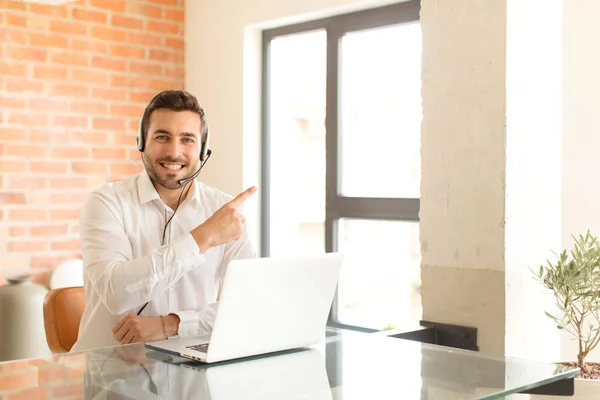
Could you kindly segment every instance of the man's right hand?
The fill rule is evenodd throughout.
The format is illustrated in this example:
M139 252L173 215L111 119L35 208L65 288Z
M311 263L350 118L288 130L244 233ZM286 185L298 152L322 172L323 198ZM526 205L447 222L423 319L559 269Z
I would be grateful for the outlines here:
M257 191L256 187L252 186L224 205L202 224L190 232L203 253L210 248L224 244L237 239L242 235L245 218L237 209L242 206L243 202L249 197Z

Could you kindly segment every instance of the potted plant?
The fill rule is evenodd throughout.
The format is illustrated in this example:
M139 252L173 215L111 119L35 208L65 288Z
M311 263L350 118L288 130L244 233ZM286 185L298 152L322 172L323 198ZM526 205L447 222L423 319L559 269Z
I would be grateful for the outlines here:
M555 263L549 260L534 273L536 279L540 281L546 289L550 290L554 296L558 312L557 315L547 312L544 313L555 322L558 329L565 331L574 337L578 344L576 361L560 363L567 365L574 365L580 367L580 373L576 379L575 394L571 399L587 398L600 398L600 363L586 361L586 356L600 344L600 241L587 230L586 235L573 236L574 244L570 251L564 250L558 255ZM531 396L536 399L547 398L544 396Z

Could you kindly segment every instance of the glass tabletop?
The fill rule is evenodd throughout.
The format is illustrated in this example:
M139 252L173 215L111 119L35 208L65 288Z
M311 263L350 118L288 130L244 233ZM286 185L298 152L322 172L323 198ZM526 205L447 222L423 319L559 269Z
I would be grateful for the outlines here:
M343 400L374 398L434 400L496 399L558 380L573 377L578 373L578 369L547 363L500 357L492 357L476 352L455 349L400 339L337 329L326 329L320 343L307 348L209 365L154 351L140 344L98 349L87 352L53 356L48 358L0 363L0 398L97 399L208 399L214 400L247 399L312 399Z

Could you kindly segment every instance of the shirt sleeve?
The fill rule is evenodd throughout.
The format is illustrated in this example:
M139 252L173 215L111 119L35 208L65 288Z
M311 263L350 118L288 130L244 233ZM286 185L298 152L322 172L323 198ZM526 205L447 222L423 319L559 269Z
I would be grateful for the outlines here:
M114 199L102 192L94 192L83 208L80 223L80 233L82 248L82 258L85 276L108 310L115 315L119 315L142 305L166 290L181 278L184 274L205 261L205 256L201 253L190 232L178 238L171 244L159 247L147 255L133 259L131 245L124 228L123 220Z
M218 307L218 302L215 302L204 307L200 310L194 310L178 311L174 312L180 319L177 335L181 337L202 336L210 336L215 320Z
M180 317L178 332L179 337L201 336L211 335L218 308L218 301L208 305L199 310L190 310L173 312ZM243 233L240 238L227 244L225 248L224 254L219 271L220 281L224 277L228 263L232 260L237 259L242 259L255 258L256 254L255 250L249 238L246 226Z

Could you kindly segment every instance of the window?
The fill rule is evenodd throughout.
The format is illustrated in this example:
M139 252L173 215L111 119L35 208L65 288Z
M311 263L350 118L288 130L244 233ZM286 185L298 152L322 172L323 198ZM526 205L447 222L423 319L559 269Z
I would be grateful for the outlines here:
M420 253L418 221L420 181L421 67L421 37L418 0L265 31L263 35L263 99L262 256L270 256L341 251L347 255L330 315L329 325L373 331L415 322L421 318L420 285Z

